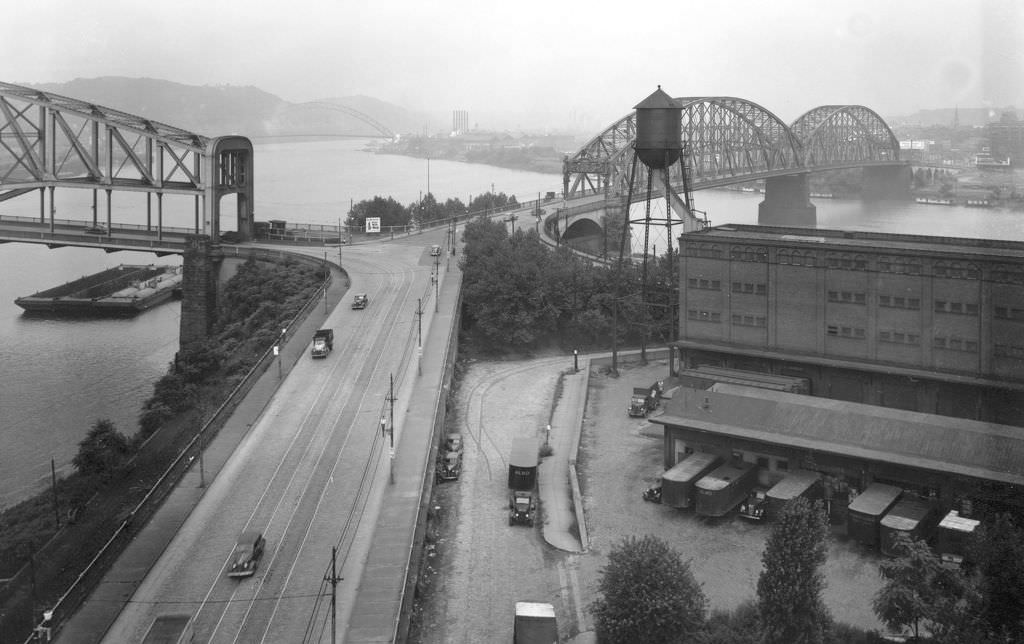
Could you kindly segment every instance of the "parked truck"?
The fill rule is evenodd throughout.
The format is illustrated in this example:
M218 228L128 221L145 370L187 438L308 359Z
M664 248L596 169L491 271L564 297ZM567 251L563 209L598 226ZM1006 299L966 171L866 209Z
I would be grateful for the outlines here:
M333 329L319 329L314 334L311 352L313 358L324 358L333 350Z
M874 548L878 546L880 539L880 523L883 516L898 500L902 494L902 490L897 487L881 483L873 483L849 503L847 510L847 532L849 537L863 544Z
M628 409L628 415L631 417L645 417L659 407L663 385L662 381L657 381L649 387L645 388L634 388Z
M661 502L672 507L681 508L688 508L693 506L696 498L695 482L716 467L722 460L714 454L703 452L694 452L663 473L661 488Z
M745 500L757 482L757 465L746 462L730 462L720 466L697 481L695 486L697 490L696 511L698 515L710 517L721 517L728 513Z
M904 497L891 508L880 521L879 538L881 551L883 555L894 557L899 554L895 548L895 542L897 535L903 534L913 539L929 540L938 522L938 517L935 508L926 501L918 497L909 495Z
M168 614L158 616L154 619L141 644L191 644L194 640L194 632L191 614Z
M937 528L935 549L941 559L943 565L952 569L960 568L969 549L969 544L980 524L979 520L961 516L959 512L951 509L942 519Z
M557 622L553 605L549 603L533 602L516 602L515 609L514 632L513 631L514 644L557 644L558 640Z
M521 438L514 441L509 461L508 486L510 490L509 497L509 525L522 524L533 526L536 512L536 501L535 492L538 462L538 452L539 448L536 439L530 438Z

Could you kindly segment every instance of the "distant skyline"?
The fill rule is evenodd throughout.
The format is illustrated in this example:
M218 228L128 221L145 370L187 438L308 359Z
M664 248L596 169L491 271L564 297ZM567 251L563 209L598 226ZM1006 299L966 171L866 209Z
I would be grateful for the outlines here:
M192 85L255 86L291 102L355 95L374 97L416 111L444 114L467 109L471 125L483 128L601 128L628 112L659 85L673 96L735 95L758 103L787 122L821 104L863 104L890 118L937 107L1024 107L1024 3L1013 0L862 0L839 3L808 0L738 0L717 4L682 0L652 0L638 5L604 2L553 2L481 3L470 0L354 2L350 0L222 1L179 0L172 3L138 3L127 0L36 0L7 7L7 30L0 42L1 80L13 83L59 82L103 76L151 77Z

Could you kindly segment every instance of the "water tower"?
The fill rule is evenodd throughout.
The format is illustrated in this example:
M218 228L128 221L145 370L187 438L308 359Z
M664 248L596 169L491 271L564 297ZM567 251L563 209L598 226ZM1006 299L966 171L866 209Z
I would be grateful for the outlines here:
M686 161L685 146L681 134L682 105L663 91L659 85L656 91L636 105L636 127L633 158L630 171L623 229L620 242L619 261L620 270L627 261L632 263L633 253L632 232L634 225L643 229L643 248L641 270L642 309L644 313L644 339L641 349L642 359L646 357L649 311L652 306L668 307L671 340L676 339L677 329L675 314L678 302L673 254L673 226L697 220L691 207L692 201L689 184L689 171ZM661 303L653 302L648 286L648 262L652 254L651 241L652 227L664 226L667 238L665 249L669 279L667 298ZM639 161L646 169L646 187L643 216L634 218L631 212ZM665 194L664 216L651 217L652 196L656 191ZM682 193L677 195L670 182L670 171L675 164L679 165L682 182ZM678 216L672 217L673 202Z

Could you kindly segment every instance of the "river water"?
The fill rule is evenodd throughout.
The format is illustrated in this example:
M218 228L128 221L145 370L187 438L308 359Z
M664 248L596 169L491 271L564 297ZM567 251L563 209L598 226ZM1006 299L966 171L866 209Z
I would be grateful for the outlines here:
M131 252L113 253L81 248L49 249L44 245L12 243L0 245L0 422L0 508L17 501L44 487L49 482L51 458L60 474L67 471L80 442L96 419L109 419L126 435L134 434L139 409L177 350L180 303L165 303L134 318L121 320L55 320L26 317L13 300L119 264L178 264L181 258ZM255 208L257 220L282 219L290 222L336 224L347 213L350 202L390 195L403 204L413 203L429 189L440 202L453 197L465 201L490 190L516 196L521 201L535 199L541 193L561 190L561 176L436 160L432 161L364 152L365 140L256 143L255 158ZM1003 210L817 199L819 227L935 235L1024 240L1024 213ZM760 194L725 191L702 191L695 194L695 206L707 213L713 224L756 223ZM86 220L91 210L91 191L84 190L72 195L59 195L58 216ZM0 215L38 216L38 197L30 195L0 203ZM140 223L141 202L113 204L111 211L114 223ZM164 224L187 226L191 218L187 207L180 212L169 207Z

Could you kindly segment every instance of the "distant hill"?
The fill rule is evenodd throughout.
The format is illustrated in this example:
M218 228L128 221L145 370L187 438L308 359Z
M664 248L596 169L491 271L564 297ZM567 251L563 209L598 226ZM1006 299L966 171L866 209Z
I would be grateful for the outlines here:
M357 117L347 113L339 107L347 107L362 113L395 133L421 132L430 118L395 105L365 96L328 98L303 104L291 103L253 86L195 86L148 78L100 77L59 83L29 84L33 88L118 110L207 136L237 134L256 139L271 136L338 134L374 136L380 134L376 128Z

